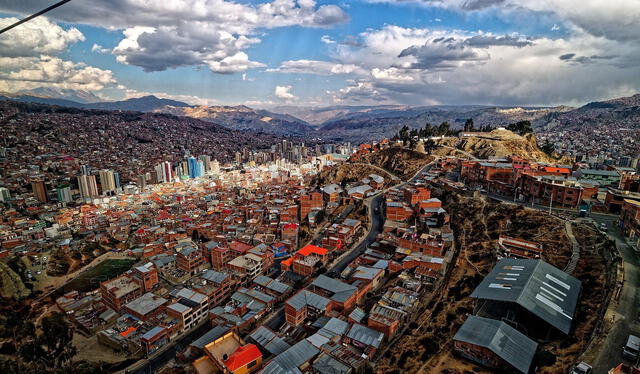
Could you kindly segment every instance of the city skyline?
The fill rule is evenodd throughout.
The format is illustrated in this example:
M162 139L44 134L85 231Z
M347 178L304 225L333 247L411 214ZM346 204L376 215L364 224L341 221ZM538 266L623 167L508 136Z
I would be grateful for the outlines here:
M189 0L151 5L130 0L122 0L105 5L99 2L72 2L0 36L0 92L17 92L41 87L89 91L95 100L114 100L151 94L195 104L243 104L254 106L299 105L303 106L397 104L418 105L451 104L538 105L578 105L591 101L635 94L640 86L640 68L634 63L640 55L637 21L640 9L628 0L614 4L516 0L500 1L454 1L448 2L375 0L346 2L298 0L254 1ZM44 7L37 1L10 1L0 3L0 25L5 26Z

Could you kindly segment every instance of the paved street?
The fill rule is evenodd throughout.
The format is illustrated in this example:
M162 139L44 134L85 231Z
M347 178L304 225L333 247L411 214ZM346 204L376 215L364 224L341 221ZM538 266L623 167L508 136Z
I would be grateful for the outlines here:
M605 341L600 344L601 349L597 358L592 364L595 373L605 373L610 369L622 362L621 350L626 341L629 334L635 334L640 336L640 324L638 320L638 299L639 265L638 256L626 243L621 231L617 225L617 216L591 213L591 217L598 223L607 223L609 236L616 241L616 245L623 259L625 280L619 300L615 309L613 326L608 333Z

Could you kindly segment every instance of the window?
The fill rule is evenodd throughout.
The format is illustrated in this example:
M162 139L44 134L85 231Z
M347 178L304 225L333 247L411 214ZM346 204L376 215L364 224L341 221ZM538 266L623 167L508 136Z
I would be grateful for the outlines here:
M249 369L257 365L257 360L253 360L255 361L250 362L247 366L248 370Z

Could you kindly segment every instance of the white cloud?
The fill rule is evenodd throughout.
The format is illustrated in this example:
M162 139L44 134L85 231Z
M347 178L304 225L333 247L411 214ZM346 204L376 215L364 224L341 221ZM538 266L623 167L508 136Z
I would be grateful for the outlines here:
M92 46L91 51L97 53L102 54L106 54L111 52L111 50L107 48L105 48L98 44L94 43Z
M366 74L366 70L354 64L343 64L326 61L308 60L291 60L282 62L278 68L272 69L268 69L265 71L272 72L290 73L309 74L324 75L326 76L340 74Z
M212 106L221 104L218 100L210 98L205 98L193 95L170 94L163 92L151 92L139 91L132 89L128 89L124 86L120 86L119 89L123 90L124 97L123 99L137 98L151 95L155 96L159 98L169 99L184 102L191 105L197 105Z
M368 30L359 36L361 43L347 46L342 44L335 49L334 56L337 63L351 63L370 70L370 77L350 81L343 89L328 93L337 103L390 102L419 105L437 103L463 104L467 103L490 104L577 104L593 100L628 94L634 90L640 90L640 67L632 61L640 59L640 45L631 41L614 42L579 30L564 39L538 38L534 40L516 34L498 36L479 32L449 31L407 28L389 25L377 30Z
M275 89L274 93L276 97L282 100L289 101L295 100L296 96L291 93L292 87L291 85L287 86L276 86Z
M479 12L489 8L497 9L502 12L508 17L515 12L531 12L538 13L543 17L547 14L552 14L595 36L602 36L611 40L626 41L637 39L640 34L640 7L637 0L618 0L609 2L600 0L448 0L444 1L438 0L367 0L372 3L394 3L404 5L408 3L420 4L430 7L441 7L461 11Z
M208 66L213 72L225 74L245 71L250 68L261 67L261 63L250 60L245 51L250 45L260 42L258 36L259 30L297 25L306 27L323 28L346 22L349 16L337 5L318 5L312 0L278 0L254 5L222 0L182 0L162 1L116 0L105 2L101 0L86 0L66 4L64 12L55 13L60 20L99 26L110 29L122 29L124 37L113 50L119 62L141 67L146 71L159 71L184 66ZM40 5L37 0L23 0L0 4L0 10L29 12Z
M65 30L56 24L51 22L45 17L39 17L21 25L1 35L0 36L0 52L3 57L13 57L38 56L41 54L55 54L66 50L70 45L85 40L84 35L74 27ZM17 21L17 18L0 18L0 28L7 26Z
M91 91L96 91L116 84L115 80L111 71L97 68L81 63L77 63L50 56L43 55L39 57L21 58L0 58L0 91L16 92L20 90L45 87Z

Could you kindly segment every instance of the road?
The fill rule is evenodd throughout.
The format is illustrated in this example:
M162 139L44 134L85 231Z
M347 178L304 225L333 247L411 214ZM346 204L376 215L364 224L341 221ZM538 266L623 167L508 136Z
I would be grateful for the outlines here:
M618 250L622 258L624 267L624 282L617 305L614 300L610 301L614 307L614 314L612 312L613 324L607 333L606 339L598 345L600 351L595 361L591 363L594 369L594 373L605 373L622 362L621 350L630 334L640 335L640 323L638 319L639 298L638 294L639 290L638 283L640 279L639 268L640 262L636 253L626 242L622 232L617 224L618 217L614 215L592 213L590 217L599 224L606 223L608 227L608 234L611 239L615 240Z
M366 251L369 245L373 243L378 235L382 232L385 220L383 212L384 193L386 190L364 200L370 215L371 225L369 231L363 240L358 243L355 248L351 250L348 254L343 257L332 267L328 270L337 272L339 274L357 257ZM389 188L398 188L416 180L425 172L429 171L435 161L435 160L426 165L421 169L408 181Z

